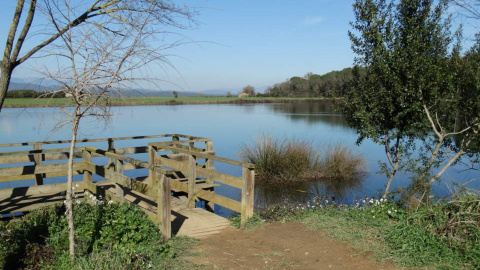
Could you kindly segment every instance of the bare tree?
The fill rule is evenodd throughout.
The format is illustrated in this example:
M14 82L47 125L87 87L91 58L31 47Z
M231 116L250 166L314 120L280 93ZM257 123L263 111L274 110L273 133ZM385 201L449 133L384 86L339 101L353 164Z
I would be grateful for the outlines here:
M72 1L50 0L26 0L17 0L17 4L7 37L3 57L0 63L0 112L3 105L13 70L42 49L56 41L68 31L84 24L95 25L110 34L126 34L127 29L122 29L123 24L132 27L141 27L135 19L148 14L151 20L148 27L159 26L166 26L183 27L181 20L186 19L190 22L193 14L188 8L176 6L169 0L82 0ZM54 15L62 14L49 13L55 10L69 11L67 17L57 17L56 24L46 26L47 33L44 40L21 55L22 48L34 21L34 17L38 11L50 18ZM20 35L16 30L22 25L21 20L23 12L27 12ZM181 15L182 19L178 20L177 15ZM26 1L29 8L24 8Z
M74 27L69 26L77 17L75 7L70 0L51 0L45 6L44 11L52 25L60 32L59 41L52 45L46 52L47 57L53 58L57 66L53 69L45 69L41 71L45 77L52 79L63 86L60 90L72 98L73 108L64 108L60 109L68 116L66 120L58 124L57 128L70 124L72 132L68 164L68 174L66 198L66 211L69 229L70 255L74 258L75 252L72 189L73 161L73 153L81 119L90 116L106 118L110 115L106 101L110 92L134 85L139 81L147 80L154 83L156 79L146 77L143 68L151 64L170 65L164 51L169 48L182 44L182 42L175 42L167 45L155 47L156 37L159 33L166 34L165 29L157 28L163 24L182 28L184 26L175 20L183 20L190 22L190 13L171 5L158 1L108 1L114 11L117 4L121 4L121 12L113 12L94 23L87 23ZM102 1L96 1L95 6Z

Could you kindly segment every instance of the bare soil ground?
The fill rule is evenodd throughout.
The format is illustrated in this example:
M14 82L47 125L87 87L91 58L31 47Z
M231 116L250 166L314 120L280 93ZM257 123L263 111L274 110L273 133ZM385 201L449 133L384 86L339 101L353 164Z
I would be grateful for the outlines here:
M261 228L250 231L237 230L231 227L225 229L220 233L201 240L201 244L197 247L198 251L209 255L192 259L196 263L213 265L214 269L324 269L352 269L356 270L367 269L379 269L383 270L398 269L390 262L385 262L381 264L373 259L370 254L352 249L349 245L329 238L323 235L321 231L315 231L307 230L305 226L299 222L290 223L273 223Z

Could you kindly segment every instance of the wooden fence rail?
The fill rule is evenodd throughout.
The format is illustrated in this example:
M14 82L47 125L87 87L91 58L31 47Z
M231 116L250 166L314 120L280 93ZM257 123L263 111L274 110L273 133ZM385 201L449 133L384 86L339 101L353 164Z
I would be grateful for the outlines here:
M158 223L164 237L168 239L171 235L171 194L184 193L187 197L187 207L194 208L197 200L205 200L205 208L213 210L215 204L228 208L241 214L242 227L253 214L254 174L254 165L216 156L211 139L177 134L112 138L84 140L78 140L77 143L100 142L107 142L105 150L88 146L75 148L74 158L82 160L74 162L74 175L83 175L83 180L75 183L78 190L89 191L94 194L108 196L114 201L125 202L125 192L136 192L156 202L157 209L156 214L150 211L146 211L150 218ZM66 183L45 184L45 179L67 175L68 148L44 149L41 145L64 144L71 141L49 141L6 144L0 144L0 148L5 147L33 147L31 150L0 152L0 166L0 183L34 179L34 186L0 189L0 214L30 211L35 208L34 204L15 207L14 203L22 197L58 194L66 190ZM241 200L237 201L215 193L214 188L219 183L241 189ZM115 141L143 139L154 139L157 138L170 138L170 140L158 142L151 142L147 145L122 148L115 148ZM242 178L215 171L214 161L242 167ZM148 177L133 178L125 175L126 170L148 169ZM106 181L94 182L93 175L101 176L114 185L114 189L104 189L101 184ZM148 161L144 161L124 155L148 153ZM108 160L106 165L98 165L93 159L102 157ZM33 165L13 166L4 166L18 163L33 163ZM204 144L204 148L196 147L196 143ZM202 165L198 160L204 160ZM51 163L56 161L62 163Z

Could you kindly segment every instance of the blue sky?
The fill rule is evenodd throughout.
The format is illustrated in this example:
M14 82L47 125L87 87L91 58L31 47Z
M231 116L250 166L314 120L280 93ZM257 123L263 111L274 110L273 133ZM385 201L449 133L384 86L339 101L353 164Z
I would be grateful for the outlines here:
M199 14L195 19L200 23L192 29L180 31L183 35L196 42L178 47L169 52L175 56L170 58L177 71L170 69L166 73L159 68L152 67L152 71L155 76L178 85L177 89L188 91L198 91L212 89L226 89L231 90L240 89L249 84L261 89L294 76L302 76L308 72L321 74L334 70L338 70L352 65L353 58L348 37L349 21L353 20L352 7L353 0L263 0L259 1L247 0L184 0L187 5L197 7ZM2 1L0 12L0 24L6 26L10 24L16 1ZM19 66L14 73L14 77L25 78L36 76L32 72L36 65L43 64L41 58ZM2 52L8 27L1 27L0 34ZM172 89L176 86L169 84L161 84L162 89ZM26 46L34 43L36 37L28 39Z
M156 66L151 68L152 74L159 79L171 82L159 85L165 90L199 91L213 89L223 89L236 91L247 85L253 85L259 90L285 80L293 76L302 76L308 72L322 74L352 66L354 55L350 48L350 43L347 33L350 28L349 22L354 19L352 8L353 0L198 0L182 0L186 5L196 7L200 14L195 18L199 24L191 29L178 32L194 42L173 49L168 52L173 55L170 59L177 71L170 69L166 72ZM42 59L27 61L25 65L19 66L14 73L14 77L25 78L36 75L32 72L36 65L43 65ZM2 1L0 12L0 23L5 26L9 25L13 14L15 1ZM2 27L0 31L0 48L3 52L4 41L9 27ZM36 37L28 39L27 47L33 45Z

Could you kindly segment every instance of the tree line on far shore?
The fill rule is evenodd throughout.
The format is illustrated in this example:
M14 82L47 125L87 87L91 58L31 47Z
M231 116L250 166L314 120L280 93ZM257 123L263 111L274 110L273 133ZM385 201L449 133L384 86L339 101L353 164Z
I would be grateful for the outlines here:
M6 95L7 98L65 98L65 93L63 92L38 92L34 90L26 90L22 89L24 90L9 90Z
M301 77L295 76L283 82L274 84L273 86L267 88L264 93L256 93L253 87L249 85L245 87L239 95L239 97L250 97L254 96L261 97L342 97L346 95L351 85L353 77L353 68L346 68L339 71L332 71L322 75L314 74L310 72Z

